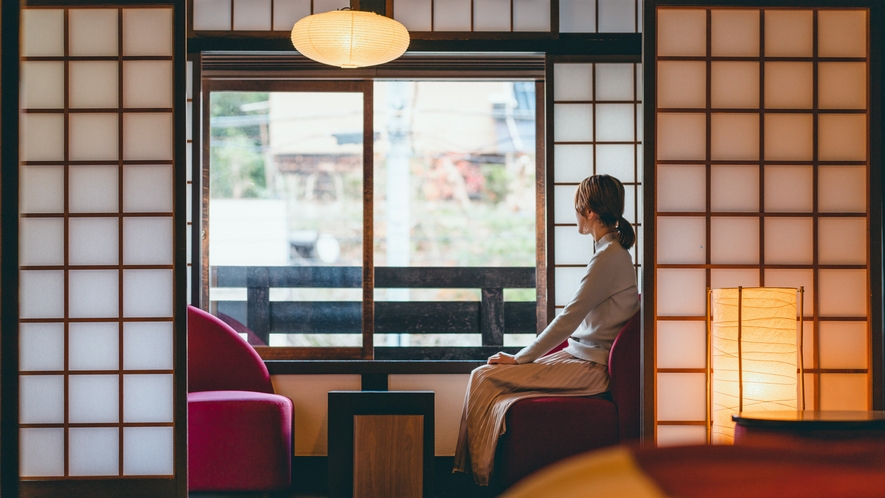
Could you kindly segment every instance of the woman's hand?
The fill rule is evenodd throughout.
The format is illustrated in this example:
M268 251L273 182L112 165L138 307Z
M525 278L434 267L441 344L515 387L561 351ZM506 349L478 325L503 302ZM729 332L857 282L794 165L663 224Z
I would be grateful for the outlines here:
M495 354L488 358L488 364L512 364L514 365L518 363L514 355L509 354L504 352L500 352Z

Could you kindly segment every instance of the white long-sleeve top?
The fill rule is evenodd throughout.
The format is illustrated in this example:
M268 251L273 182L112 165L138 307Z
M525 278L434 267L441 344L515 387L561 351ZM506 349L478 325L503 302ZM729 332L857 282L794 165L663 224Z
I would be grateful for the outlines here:
M618 242L617 232L610 232L594 243L596 251L587 266L579 287L572 299L563 310L530 345L522 349L516 356L517 363L531 363L568 338L568 345L564 351L578 358L606 365L610 349L621 328L640 308L635 271L629 252Z

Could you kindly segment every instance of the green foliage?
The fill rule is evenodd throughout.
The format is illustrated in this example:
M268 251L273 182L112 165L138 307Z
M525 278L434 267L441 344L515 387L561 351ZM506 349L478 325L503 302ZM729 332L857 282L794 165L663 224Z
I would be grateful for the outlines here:
M268 101L268 92L213 92L211 96L210 109L210 161L211 165L210 178L211 198L253 198L268 197L263 150L265 146L263 142L261 129L263 117L267 115L265 110L243 110L244 105ZM244 117L239 121L235 117Z

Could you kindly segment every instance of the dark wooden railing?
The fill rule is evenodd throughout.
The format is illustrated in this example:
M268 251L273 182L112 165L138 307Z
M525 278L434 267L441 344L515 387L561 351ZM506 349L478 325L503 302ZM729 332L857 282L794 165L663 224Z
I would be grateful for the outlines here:
M503 302L503 288L536 288L535 267L472 268L460 267L375 267L375 288L481 289L481 302L443 302L437 301L375 302L374 333L447 334L481 333L483 348L460 348L460 352L440 355L440 347L410 348L412 357L468 357L486 354L485 347L501 349L505 333L533 334L537 331L536 302ZM266 345L270 334L361 334L361 303L356 301L269 301L270 288L362 288L362 269L358 267L236 267L220 266L211 268L213 286L225 288L247 288L247 301L217 301L217 311L244 323Z

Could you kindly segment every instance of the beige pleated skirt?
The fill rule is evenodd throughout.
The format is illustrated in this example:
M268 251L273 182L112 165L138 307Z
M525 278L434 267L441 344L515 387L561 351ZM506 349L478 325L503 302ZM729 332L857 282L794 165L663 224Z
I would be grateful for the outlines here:
M499 437L506 432L505 417L508 408L516 401L528 398L554 396L588 396L608 391L609 380L606 366L576 358L563 350L538 359L532 363L517 365L485 365L472 371L466 394L454 462L454 471L466 472L470 468L477 484L488 485L493 468L495 451Z

